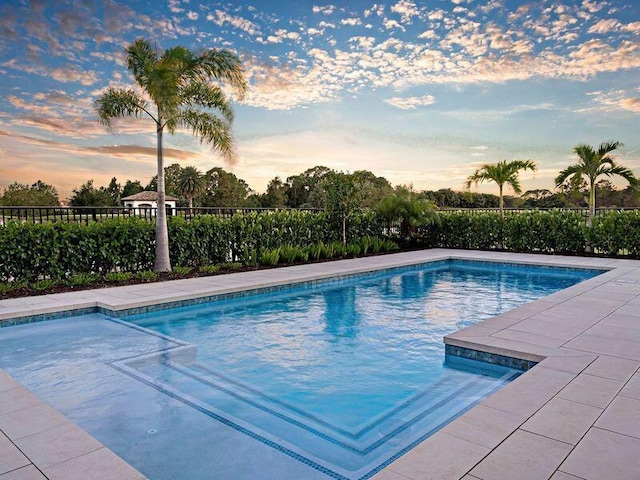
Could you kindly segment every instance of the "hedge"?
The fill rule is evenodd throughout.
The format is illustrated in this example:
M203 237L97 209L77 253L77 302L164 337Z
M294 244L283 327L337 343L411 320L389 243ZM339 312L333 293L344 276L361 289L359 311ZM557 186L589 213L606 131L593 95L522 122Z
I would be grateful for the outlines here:
M111 219L96 223L84 224L59 222L42 224L12 222L0 227L0 281L35 281L41 279L62 279L78 273L105 273L117 271L139 271L152 269L155 253L155 224L146 220L133 217ZM225 218L213 216L200 216L188 221L178 217L169 217L168 222L170 245L170 257L173 265L195 266L210 265L230 261L249 262L248 256L267 249L273 249L282 245L303 246L340 240L341 232L326 214L300 211L257 212ZM369 212L356 215L350 219L348 234L350 239L356 239L369 235L380 235L381 228L376 216Z
M589 245L596 254L640 258L640 211L610 212L594 217L592 228L588 228L579 213L559 211L532 211L520 213L509 213L503 219L496 213L439 212L440 223L419 229L405 246L422 248L498 249L510 251L581 255ZM36 224L12 222L0 227L0 281L32 282L43 279L63 279L72 275L126 271L134 272L152 269L155 252L155 227L153 222L136 218L117 218L89 224L61 223ZM255 263L261 252L285 246L298 247L341 241L340 219L332 219L328 214L296 211L254 213L224 218L213 216L200 216L188 221L178 217L169 217L170 253L172 264L196 267L231 261L249 264ZM348 240L354 240L367 236L382 237L383 221L370 211L351 216L348 223Z
M439 212L440 224L421 228L414 239L413 245L422 248L441 248L490 250L495 249L518 252L583 255L589 245L594 253L609 256L625 256L640 259L640 211L631 211L609 212L594 217L592 229L588 228L581 213L557 210L545 211L532 211L506 214L503 220L498 213Z

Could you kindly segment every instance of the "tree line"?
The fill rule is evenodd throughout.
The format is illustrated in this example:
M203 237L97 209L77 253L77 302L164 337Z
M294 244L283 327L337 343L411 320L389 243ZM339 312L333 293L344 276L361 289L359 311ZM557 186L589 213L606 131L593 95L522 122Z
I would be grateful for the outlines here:
M212 207L325 208L327 201L327 185L339 172L323 166L317 166L283 180L279 176L271 179L264 194L255 192L246 181L218 166L201 174L195 167L173 164L165 167L165 186L167 194L176 198L178 206ZM547 189L537 189L525 191L520 196L504 195L504 208L586 208L589 201L589 187L585 178L577 182L567 181L554 191ZM115 176L107 185L98 186L92 179L73 189L68 203L72 206L122 206L122 199L145 190L156 191L158 178L154 176L148 183L128 179L120 183ZM0 197L0 205L13 206L58 206L61 200L56 187L39 180L33 184L15 183L9 184ZM416 192L419 198L430 201L439 208L497 208L499 204L499 195L443 188L438 190L425 190ZM392 186L387 179L365 170L344 174L361 193L358 197L363 207L375 207L385 196L409 186ZM596 207L640 207L640 196L636 188L629 184L626 188L618 188L608 179L601 179L596 184Z

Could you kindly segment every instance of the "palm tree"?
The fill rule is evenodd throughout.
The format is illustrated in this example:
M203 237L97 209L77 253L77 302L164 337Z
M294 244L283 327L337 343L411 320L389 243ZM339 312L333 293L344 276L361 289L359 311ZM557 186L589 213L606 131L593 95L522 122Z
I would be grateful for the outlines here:
M147 116L155 123L157 138L157 184L156 253L154 271L171 271L165 201L163 154L163 134L166 129L171 135L180 127L190 129L192 133L221 153L226 160L232 161L235 156L231 127L233 112L228 99L218 84L227 82L241 99L247 88L240 59L234 54L224 50L211 49L197 54L182 46L168 48L160 56L146 39L137 39L126 48L126 65L133 75L139 90L109 88L94 103L100 122L110 129L113 118Z
M536 164L530 160L517 160L511 161L503 160L495 164L485 164L473 174L468 177L465 183L468 190L473 182L476 184L486 181L492 181L499 185L499 203L500 213L503 218L504 215L504 208L503 189L505 184L510 185L516 194L522 193L518 175L521 170L527 170L536 171Z
M390 230L395 222L400 222L400 237L404 242L408 242L412 233L419 227L439 223L440 220L433 203L421 197L415 192L409 188L400 185L393 193L386 196L381 200L376 209L378 213L387 223L387 226Z
M195 167L191 166L186 166L181 172L178 179L178 189L183 196L187 197L189 204L189 211L193 210L193 198L204 189L205 183L204 177L200 171Z
M623 177L633 186L638 185L638 180L634 175L630 169L617 164L609 154L623 145L620 141L602 142L596 151L592 146L585 144L581 144L575 147L573 151L577 154L580 160L579 163L572 165L561 171L555 180L556 187L560 187L568 179L579 182L583 177L587 177L589 184L589 213L588 222L591 226L592 218L595 214L596 202L596 189L595 187L598 176L605 175L609 177L616 175Z

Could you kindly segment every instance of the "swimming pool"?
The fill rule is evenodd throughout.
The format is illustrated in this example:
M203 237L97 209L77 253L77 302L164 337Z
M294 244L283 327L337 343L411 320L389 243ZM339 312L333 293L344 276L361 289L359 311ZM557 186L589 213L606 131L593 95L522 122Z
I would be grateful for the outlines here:
M216 459L217 478L242 478L243 463L285 454L281 470L268 473L275 478L365 478L476 402L518 375L513 369L457 359L444 359L443 335L571 285L600 272L594 271L555 269L474 262L446 261L235 297L208 304L187 306L110 320L97 314L35 325L0 329L0 365L151 478L211 478L211 455ZM250 459L233 463L227 457L241 454Z

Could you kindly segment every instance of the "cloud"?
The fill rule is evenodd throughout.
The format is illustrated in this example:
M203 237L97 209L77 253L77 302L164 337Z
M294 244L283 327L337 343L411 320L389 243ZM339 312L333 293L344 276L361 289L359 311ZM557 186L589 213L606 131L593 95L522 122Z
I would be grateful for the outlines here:
M589 94L592 98L595 105L584 108L578 110L578 112L585 113L596 111L626 111L636 113L640 113L640 86L631 91L627 90L612 90L605 92L597 91Z
M431 95L418 96L410 97L394 97L384 100L384 102L401 109L414 109L420 106L427 106L435 103L435 98Z
M350 26L354 26L361 25L362 23L362 21L358 18L343 18L345 19L341 19L341 24Z
M60 67L51 67L43 65L23 64L14 59L2 63L2 66L10 69L23 71L32 74L50 78L62 83L78 83L82 85L89 86L93 85L98 82L99 77L96 71L92 70L85 70L79 67L72 65L67 65Z
M253 22L243 17L232 15L222 10L216 9L214 12L207 15L206 19L214 23L219 26L229 24L235 28L242 30L251 35L259 35L261 31L260 27Z
M620 24L617 20L613 19L604 19L599 21L593 25L588 29L588 33L595 33L602 34L617 30L620 26Z
M328 4L330 5L322 6L318 6L314 5L312 8L313 13L322 13L326 15L330 15L333 14L336 9L337 8L333 5Z
M157 149L154 147L146 147L135 145L118 145L114 146L87 147L87 151L93 151L101 153L105 153L114 156L122 157L141 156L146 156L155 159L157 158ZM176 160L189 160L193 158L194 152L185 150L181 150L169 148L163 148L163 157Z
M391 6L391 11L400 15L401 17L401 21L408 24L412 22L412 17L420 15L420 11L414 2L410 0L400 0L395 4Z

